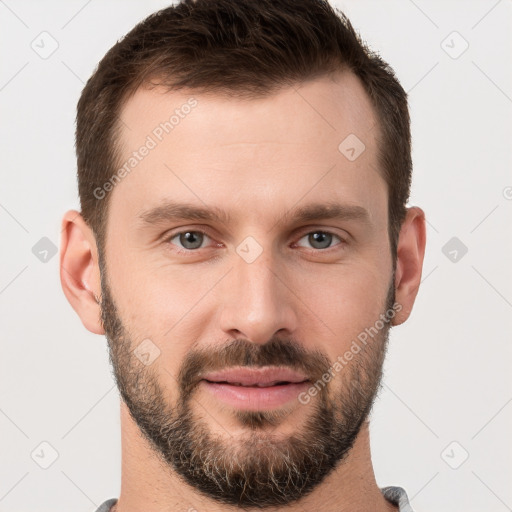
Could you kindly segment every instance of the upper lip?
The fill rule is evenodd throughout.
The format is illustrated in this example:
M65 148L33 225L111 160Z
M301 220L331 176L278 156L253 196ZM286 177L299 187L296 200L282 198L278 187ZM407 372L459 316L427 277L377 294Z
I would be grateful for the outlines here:
M239 384L247 386L258 385L263 385L267 386L283 382L292 383L299 383L308 380L307 376L300 372L284 367L274 367L268 366L258 368L240 367L232 368L213 372L209 372L202 375L202 379L212 382L226 382L232 384Z

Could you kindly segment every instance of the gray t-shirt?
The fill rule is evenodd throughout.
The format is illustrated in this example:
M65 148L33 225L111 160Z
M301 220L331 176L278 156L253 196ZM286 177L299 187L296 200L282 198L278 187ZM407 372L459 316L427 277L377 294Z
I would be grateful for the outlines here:
M401 487L389 486L381 489L382 492L386 499L395 505L399 506L399 512L414 512L409 503L408 497L405 490ZM106 501L98 508L96 512L109 512L111 508L118 500L114 498Z

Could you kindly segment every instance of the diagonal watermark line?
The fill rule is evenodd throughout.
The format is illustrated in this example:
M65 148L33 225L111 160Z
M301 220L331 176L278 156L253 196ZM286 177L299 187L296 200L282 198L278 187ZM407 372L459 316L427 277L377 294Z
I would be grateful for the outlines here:
M0 496L0 501L1 501L17 486L29 473L30 472L26 472L8 491L1 497Z
M101 402L116 386L115 384L90 408L67 432L61 437L62 441L71 431L75 429L78 424Z
M0 0L0 3L4 5L26 28L30 28L29 27L20 16L19 16L6 4L4 0Z
M424 282L438 267L438 265L437 265L424 277L423 277L420 283L420 284Z
M475 471L472 470L472 472L479 481L496 497L507 509L507 510L512 511L512 509L508 506L509 505L502 500L496 493L496 492L491 489L475 472Z
M403 405L422 423L435 437L439 439L439 437L433 429L419 417L417 413L403 400L385 383L383 383L383 386L385 386Z
M18 429L28 440L29 438L29 437L14 421L1 409L0 408L0 413L1 413Z
M502 1L500 0L498 0L475 24L471 28L472 31L481 21L486 18L489 13L494 10L497 5Z
M410 499L411 502L436 478L439 474L439 472L437 472L413 495Z
M318 316L292 289L274 272L268 267L267 267L270 272L278 279L279 279L282 284L302 303L334 336L336 336L336 333L319 317Z
M439 26L421 9L413 0L409 0L425 17L437 28L439 28Z
M4 287L1 291L0 289L0 295L19 277L28 267L28 265L27 265L6 285Z
M222 277L218 279L216 283L210 287L210 289L206 291L200 299L185 313L182 316L164 335L164 337L172 330L173 330L176 325L182 321L185 316L189 314L191 310L195 308L200 301L208 294L209 294L214 287L230 272L235 267L231 267Z
M85 82L80 78L78 74L73 71L65 62L61 60L61 63L77 78L84 86L85 84Z
M89 0L70 18L61 28L61 30L65 28L83 9L92 1L90 0Z
M428 76L439 63L439 61L438 61L411 87L407 92L407 95Z
M512 101L512 99L498 86L496 82L485 73L474 61L471 61L474 66L494 85L511 103Z
M472 437L471 440L472 440L478 435L496 418L502 411L512 400L512 398L511 398L482 426Z
M310 102L294 87L293 87L296 93L313 109L335 132L336 130L336 128L332 125L329 122Z
M317 186L319 182L323 180L327 174L329 174L336 165L337 164L333 164L312 186L312 187L301 196L289 209L285 214L283 214L281 218L275 222L272 226L267 232L267 233L273 230L276 225L280 223L297 204Z
M29 232L13 214L11 214L0 202L0 208L2 208L17 224L28 234Z
M77 489L92 503L95 508L97 508L100 506L92 500L73 480L62 470L61 471L61 472Z
M29 61L27 61L9 80L2 86L0 87L0 91L1 91L17 76L29 63Z
M118 116L117 114L117 118L122 125L127 129L130 131L132 130L121 117L120 113Z
M504 296L485 278L472 264L471 266L490 287L505 301L508 305L512 307L512 305L505 296Z
M470 234L474 232L491 214L500 206L496 204L495 208L494 208L470 231Z
M433 224L430 223L428 219L425 219L426 223L437 233L439 234L439 232L435 227Z

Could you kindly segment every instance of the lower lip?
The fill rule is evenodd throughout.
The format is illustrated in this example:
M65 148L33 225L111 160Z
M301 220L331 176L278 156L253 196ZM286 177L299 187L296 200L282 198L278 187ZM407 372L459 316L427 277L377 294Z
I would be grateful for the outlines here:
M202 380L201 384L221 401L238 409L258 411L257 410L277 408L297 398L299 394L309 386L309 382L293 383L276 386L262 387L239 386L221 383L214 383Z

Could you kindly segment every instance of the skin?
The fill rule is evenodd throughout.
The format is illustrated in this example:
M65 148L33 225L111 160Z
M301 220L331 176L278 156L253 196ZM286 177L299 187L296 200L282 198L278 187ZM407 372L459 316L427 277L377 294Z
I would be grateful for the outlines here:
M121 319L136 344L149 337L161 352L151 367L173 405L177 391L176 376L187 353L194 348L216 348L237 337L262 345L278 333L300 341L306 351L320 351L333 361L348 350L352 341L379 318L393 275L387 223L387 188L376 163L378 126L371 103L358 79L349 72L308 81L299 87L288 87L263 99L243 100L191 91L167 92L160 88L138 90L123 108L121 117L129 128L122 131L122 153L127 159L171 112L193 96L199 104L108 194L110 202L105 251L109 285ZM122 455L121 493L115 512L179 510L220 511L239 510L205 497L160 461L131 416L125 403L121 401ZM398 509L384 499L374 478L366 420L345 460L305 497L284 507L266 508L273 511L389 511ZM89 332L104 334L98 300L102 293L97 248L93 232L76 210L64 214L61 250L61 282L66 296ZM397 326L408 319L420 284L425 245L425 217L420 207L410 207L401 228L394 281L396 301L401 307L390 323ZM138 221L139 214L167 199L220 208L232 215L231 223L192 220L168 221L149 226ZM232 445L249 431L229 408L223 407L204 390L197 390L193 407L213 432ZM361 206L368 212L368 221L328 219L295 224L285 215L299 206L330 201ZM283 438L302 429L314 408L294 403L271 432ZM209 233L201 248L182 256L179 237L168 240L176 232L203 229ZM367 149L354 161L349 161L337 148L350 132L357 135ZM249 265L235 250L247 236L252 236L262 248L262 254ZM336 235L327 251L314 248L307 234L325 230ZM343 392L346 382L336 378L330 384L331 392Z

